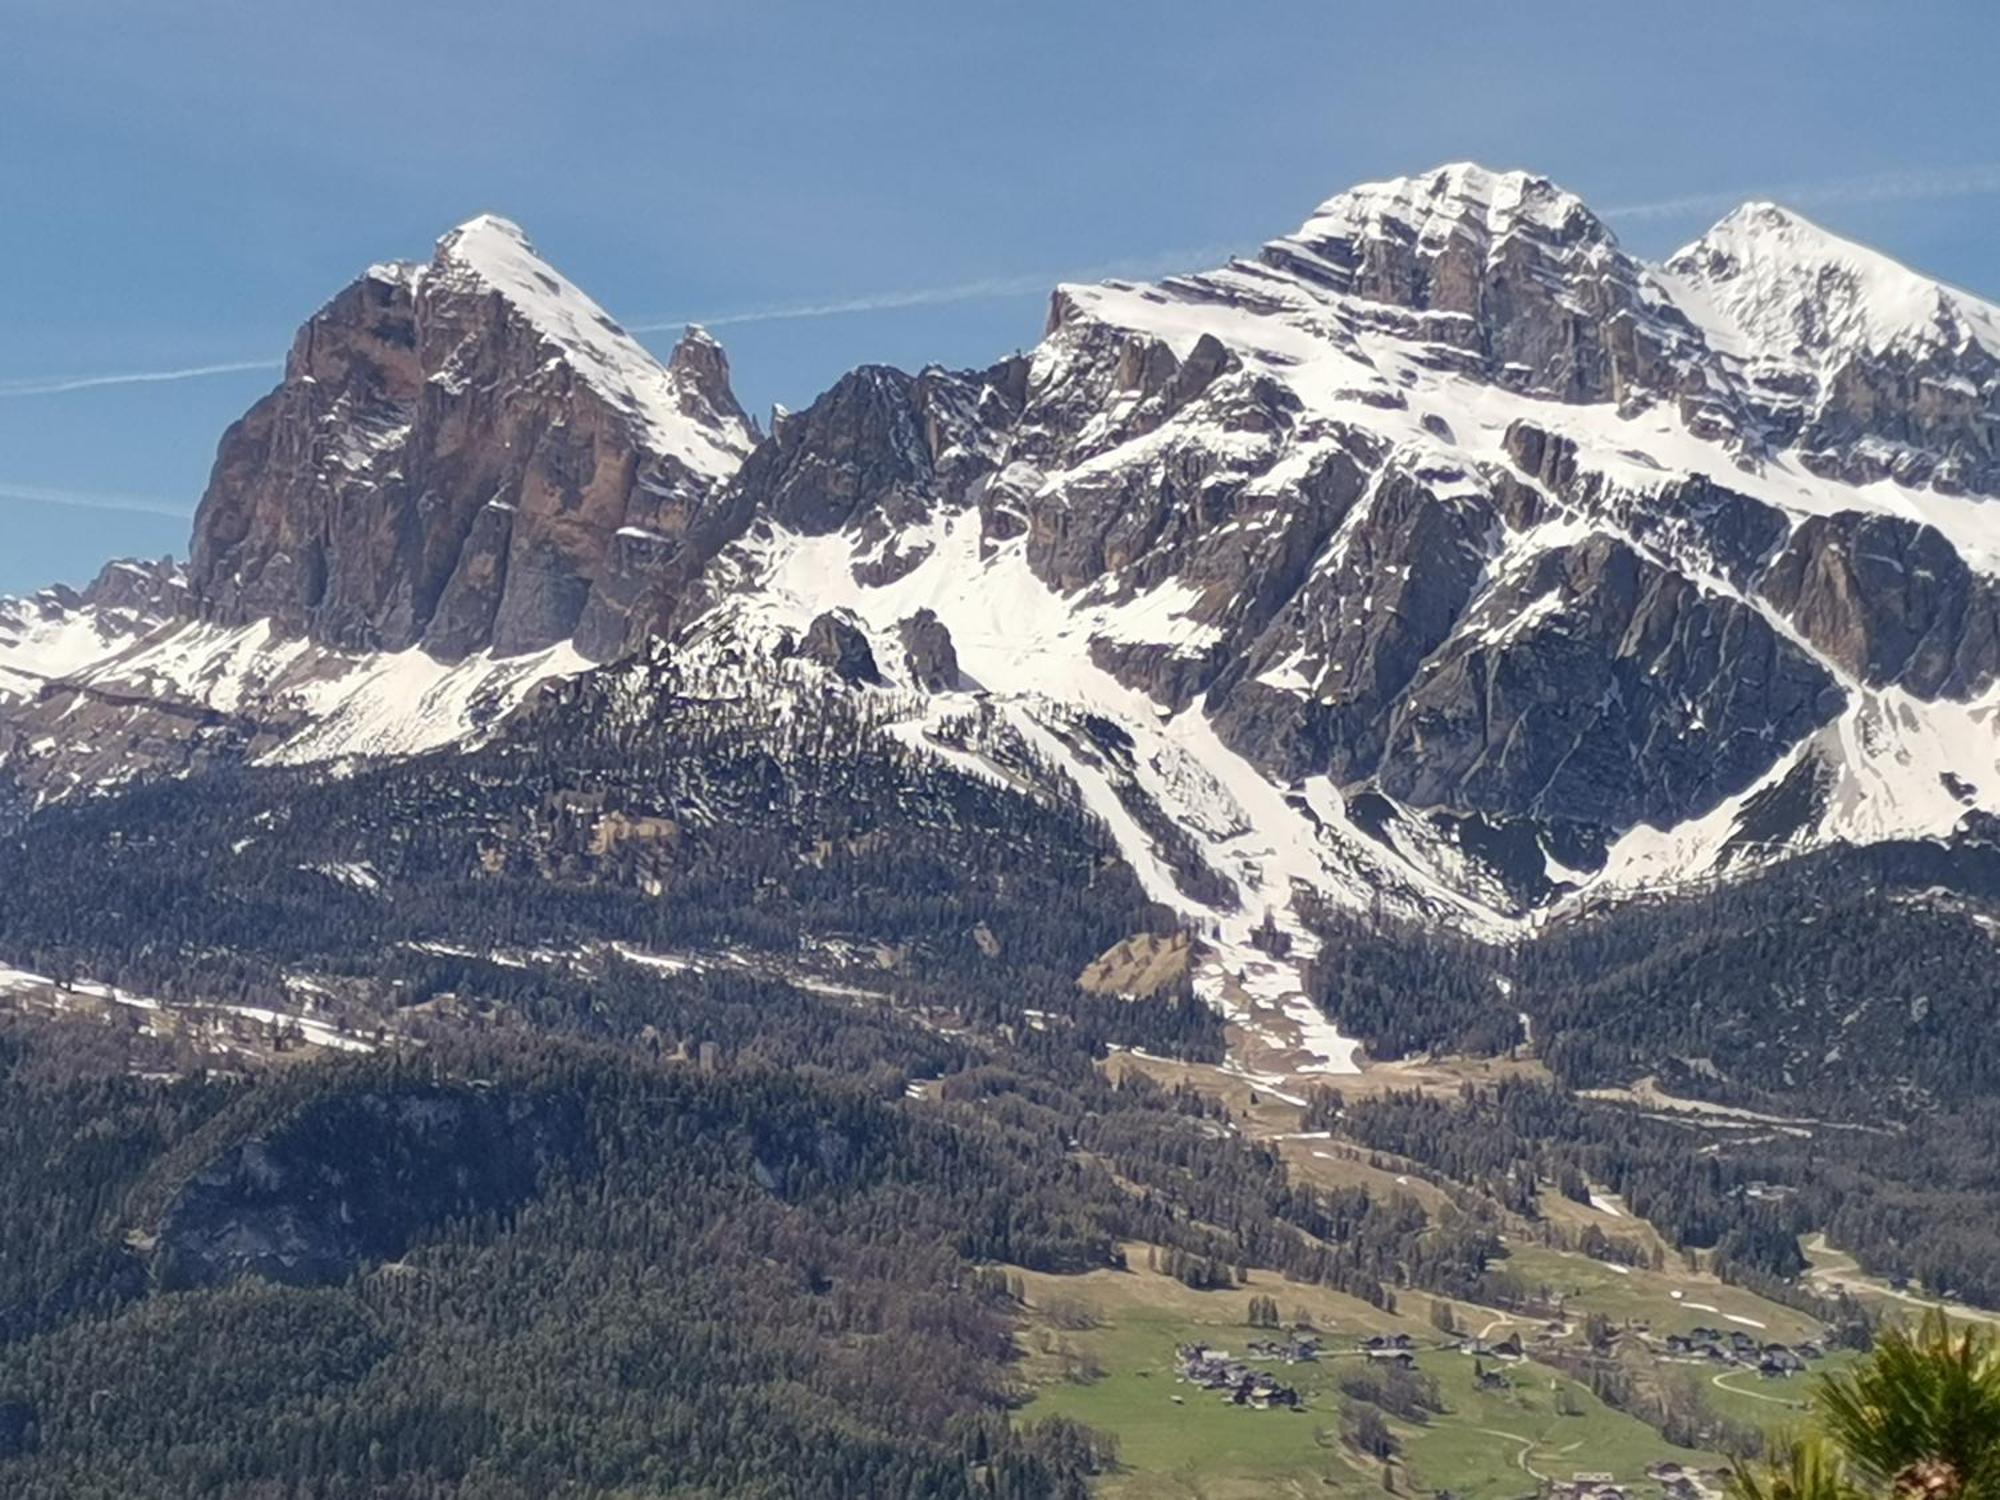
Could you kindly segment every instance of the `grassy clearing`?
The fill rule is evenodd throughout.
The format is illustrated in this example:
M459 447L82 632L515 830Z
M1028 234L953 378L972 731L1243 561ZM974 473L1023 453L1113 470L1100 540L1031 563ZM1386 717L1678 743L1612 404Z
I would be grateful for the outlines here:
M1484 1391L1475 1387L1474 1361L1458 1354L1441 1352L1420 1357L1420 1367L1437 1378L1451 1412L1419 1428L1402 1427L1411 1486L1431 1490L1447 1489L1466 1500L1513 1500L1545 1478L1567 1478L1579 1471L1611 1472L1624 1482L1642 1481L1645 1466L1665 1458L1707 1466L1721 1462L1716 1456L1671 1448L1650 1426L1605 1406L1579 1384L1531 1361L1503 1368L1508 1388Z
M1345 1141L1291 1137L1272 1141L1291 1170L1300 1180L1327 1189L1360 1186L1385 1199L1401 1194L1415 1198L1428 1212L1437 1213L1449 1202L1446 1192L1416 1175L1370 1165L1369 1153Z
M1187 977L1192 959L1192 948L1186 932L1166 936L1138 934L1121 941L1088 965L1079 976L1077 986L1092 993L1148 997L1181 984Z
M1549 1224L1578 1235L1593 1227L1610 1240L1635 1247L1648 1259L1655 1251L1679 1268L1679 1254L1650 1223L1625 1212L1611 1213L1592 1205L1575 1202L1552 1188L1539 1193L1540 1211Z
M1579 1254L1561 1252L1537 1245L1513 1243L1504 1268L1532 1285L1546 1285L1563 1296L1572 1314L1600 1312L1616 1320L1647 1320L1656 1336L1687 1332L1701 1324L1724 1330L1741 1329L1762 1339L1793 1342L1817 1335L1818 1323L1804 1315L1702 1272L1691 1272L1673 1264L1659 1272L1641 1268L1622 1270Z
M1259 1292L1275 1296L1288 1319L1300 1307L1332 1339L1350 1343L1363 1333L1394 1331L1406 1325L1360 1302L1319 1288L1293 1286L1274 1276L1253 1275L1250 1286L1226 1292L1196 1292L1165 1276L1139 1270L1072 1277L1026 1275L1031 1312L1026 1372L1038 1390L1025 1418L1062 1414L1119 1437L1124 1471L1102 1487L1107 1496L1201 1496L1230 1500L1239 1495L1326 1494L1343 1488L1366 1489L1377 1483L1338 1448L1338 1404L1319 1390L1324 1373L1311 1366L1287 1367L1283 1377L1307 1393L1308 1411L1245 1411L1174 1380L1175 1346L1198 1341L1239 1350L1259 1333L1246 1326L1248 1299ZM1083 1310L1095 1327L1073 1328ZM1134 1246L1132 1264L1143 1265L1144 1250ZM1080 1367L1095 1378L1072 1379Z
M1167 1088L1187 1085L1226 1105L1247 1135L1259 1139L1299 1130L1304 1110L1292 1101L1305 1096L1289 1088L1275 1089L1240 1072L1208 1064L1191 1063L1115 1051L1101 1065L1107 1077L1115 1080L1130 1072L1142 1073Z
M1340 1294L1256 1273L1247 1286L1226 1292L1195 1292L1162 1275L1137 1270L1063 1277L1023 1274L1030 1306L1024 1373L1037 1391L1025 1418L1062 1414L1118 1436L1124 1468L1102 1486L1109 1497L1235 1497L1383 1493L1381 1468L1351 1455L1339 1441L1343 1404L1337 1381L1360 1362L1352 1343L1370 1333L1408 1332L1423 1346L1418 1367L1436 1378L1450 1410L1420 1426L1393 1422L1405 1448L1394 1478L1401 1492L1447 1490L1470 1500L1512 1500L1535 1487L1534 1475L1602 1469L1636 1479L1646 1463L1671 1455L1691 1462L1641 1422L1605 1407L1577 1384L1531 1362L1508 1367L1505 1390L1477 1389L1472 1359L1446 1348L1427 1322L1428 1301L1411 1295L1404 1316L1387 1314ZM1174 1378L1174 1348L1194 1340L1237 1351L1259 1333L1245 1325L1249 1297L1274 1295L1288 1320L1297 1308L1311 1317L1333 1352L1319 1363L1276 1367L1279 1378L1299 1388L1307 1406L1302 1412L1244 1410ZM1128 1251L1134 1266L1144 1266L1143 1246Z

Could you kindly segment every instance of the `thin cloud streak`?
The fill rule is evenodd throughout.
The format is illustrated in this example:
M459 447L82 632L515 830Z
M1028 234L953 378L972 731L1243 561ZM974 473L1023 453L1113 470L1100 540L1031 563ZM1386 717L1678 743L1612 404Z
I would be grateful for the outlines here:
M703 317L656 319L626 327L633 334L676 332L690 322L708 328L850 315L1046 293L1062 282L1093 281L1116 277L1147 277L1210 267L1236 253L1236 248L1211 247L1170 251L1086 268L985 278L937 286L889 290L824 301L786 304Z
M1154 276L1213 266L1236 252L1234 248L1207 247L1162 252L1081 269L984 278L946 285L885 291L838 299L788 304L705 316L659 319L624 326L632 334L676 332L691 322L710 328L831 317L1045 293L1061 282ZM0 398L50 395L122 386L166 383L283 368L281 359L236 361L163 370L0 380Z
M1725 212L1751 199L1769 199L1796 206L1853 204L1939 200L2000 194L2000 163L1959 168L1901 171L1740 193L1705 192L1604 209L1605 218L1641 221L1680 218L1696 214Z
M1162 252L1081 269L983 278L954 284L868 293L846 298L788 304L705 316L659 319L624 326L632 334L677 332L690 322L710 328L849 315L1045 293L1063 281L1089 281L1122 276L1153 276L1212 266L1235 252L1234 248L1209 247ZM122 386L166 383L283 368L281 358L227 362L162 370L0 380L0 398L50 395Z
M280 369L284 362L275 358L221 363L164 370L123 372L89 375L33 377L0 381L0 397L39 396L119 386L176 382L244 372Z
M1164 275L1212 266L1238 252L1233 246L1169 251L1082 269L984 278L937 286L889 290L830 300L785 304L714 315L655 319L625 326L634 335L676 332L691 322L710 328L833 317L943 305L1042 293L1063 282ZM1798 206L1940 200L2000 194L2000 163L1957 168L1903 171L1744 192L1703 192L1606 208L1603 218L1633 221L1665 220L1730 210L1749 200L1766 198ZM281 358L216 363L163 370L0 380L0 398L51 395L122 386L167 383L283 368Z
M161 499L62 489L0 481L0 500L4 500L84 510L160 516L183 520L191 519L192 510Z

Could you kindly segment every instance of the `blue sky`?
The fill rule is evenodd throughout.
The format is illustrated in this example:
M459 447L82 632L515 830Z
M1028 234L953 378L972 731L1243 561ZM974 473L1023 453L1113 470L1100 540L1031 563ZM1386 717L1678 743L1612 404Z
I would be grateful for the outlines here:
M1947 280L2000 297L2000 114L1992 106L2000 6L1970 3L1506 4L1046 3L867 3L352 0L6 0L0 108L0 593L88 575L111 554L180 552L220 432L275 379L271 369L46 392L62 380L279 359L301 318L373 259L424 256L439 232L483 209L517 218L550 258L628 324L701 317L729 347L745 405L801 404L854 363L980 363L1035 341L1053 280L1204 264L1296 225L1318 201L1348 184L1464 158L1546 172L1605 211L1633 250L1664 255L1745 196L1771 196ZM887 304L862 313L744 318L740 315L850 302Z

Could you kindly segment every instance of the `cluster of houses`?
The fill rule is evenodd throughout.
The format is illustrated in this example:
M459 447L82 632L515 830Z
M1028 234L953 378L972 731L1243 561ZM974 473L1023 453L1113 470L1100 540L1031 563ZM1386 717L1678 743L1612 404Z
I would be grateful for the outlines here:
M1660 1486L1665 1500L1716 1500L1726 1492L1729 1471L1721 1468L1703 1470L1671 1460L1657 1462L1646 1467L1646 1476Z
M1723 1492L1726 1471L1697 1469L1674 1461L1661 1461L1648 1466L1645 1471L1646 1478L1658 1487L1665 1500L1717 1500ZM1543 1487L1543 1500L1632 1500L1632 1488L1620 1483L1613 1474L1600 1472L1577 1472L1568 1480L1551 1480Z
M1458 1346L1461 1351L1476 1358L1493 1358L1503 1360L1519 1360L1525 1358L1525 1348L1519 1333L1511 1330L1505 1337L1497 1341L1489 1341L1483 1337L1476 1336L1465 1339Z
M1299 1409L1301 1402L1298 1390L1281 1384L1268 1372L1255 1369L1231 1356L1227 1351L1213 1350L1202 1344L1186 1344L1178 1347L1179 1380L1206 1390L1218 1392L1231 1404L1258 1409L1284 1408ZM1301 1344L1263 1344L1263 1350L1288 1347L1296 1350ZM1312 1351L1304 1358L1317 1359L1317 1342L1308 1340ZM1251 1353L1256 1354L1260 1346L1253 1343ZM1266 1353L1258 1357L1283 1357Z
M1549 1480L1543 1492L1545 1500L1630 1500L1629 1490L1617 1482L1615 1475L1607 1472L1577 1472L1568 1480Z
M1408 1367L1415 1363L1416 1344L1409 1334L1403 1333L1390 1335L1372 1335L1357 1340L1356 1347L1370 1361L1396 1364Z
M1313 1362L1318 1360L1321 1348L1318 1336L1288 1336L1284 1338L1265 1340L1251 1340L1246 1346L1246 1353L1252 1358L1278 1360L1288 1364Z
M1809 1362L1824 1358L1824 1348L1814 1341L1804 1341L1794 1345L1760 1340L1740 1330L1724 1331L1708 1327L1695 1327L1687 1335L1671 1334L1664 1339L1664 1349L1667 1355L1753 1369L1766 1378L1786 1378L1803 1372Z

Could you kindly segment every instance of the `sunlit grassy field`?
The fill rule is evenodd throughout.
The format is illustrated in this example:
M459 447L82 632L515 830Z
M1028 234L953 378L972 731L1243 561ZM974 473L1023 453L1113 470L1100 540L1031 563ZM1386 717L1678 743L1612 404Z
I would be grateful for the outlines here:
M1418 1368L1436 1378L1448 1410L1421 1425L1392 1422L1404 1450L1392 1476L1399 1492L1449 1491L1468 1500L1507 1500L1534 1492L1540 1475L1563 1478L1576 1471L1608 1471L1633 1480L1654 1460L1715 1463L1714 1456L1673 1449L1645 1424L1605 1406L1582 1387L1531 1361L1505 1367L1505 1389L1476 1389L1473 1359L1451 1349L1425 1319L1426 1303L1413 1297L1410 1317L1385 1314L1354 1299L1264 1276L1229 1292L1195 1292L1162 1275L1137 1270L1076 1277L1026 1276L1031 1306L1024 1371L1037 1390L1024 1418L1063 1414L1118 1437L1123 1468L1102 1486L1106 1496L1254 1496L1384 1492L1381 1466L1352 1456L1341 1443L1340 1375L1360 1363L1353 1342L1366 1333L1408 1331L1423 1347ZM1246 1325L1249 1297L1260 1292L1276 1297L1286 1319L1303 1310L1322 1331L1329 1353L1320 1363L1274 1367L1305 1398L1303 1411L1245 1409L1176 1381L1174 1348L1187 1341L1238 1351L1262 1333Z

